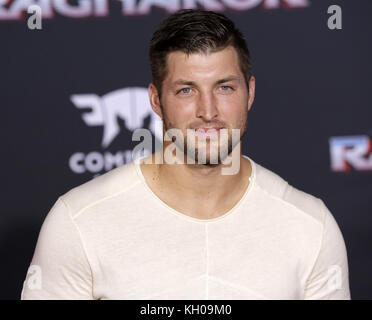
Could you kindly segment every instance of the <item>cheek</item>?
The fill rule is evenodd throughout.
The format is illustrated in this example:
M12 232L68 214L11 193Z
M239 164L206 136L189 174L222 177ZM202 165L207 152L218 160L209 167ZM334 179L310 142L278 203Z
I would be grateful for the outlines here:
M244 124L246 115L247 104L248 102L243 99L239 96L232 97L231 96L220 99L220 110L221 118L223 119L232 126L239 128Z
M191 121L193 120L194 113L195 109L193 104L189 101L182 101L174 99L167 99L167 101L164 101L164 107L167 120L170 123L175 127L181 128L187 125Z

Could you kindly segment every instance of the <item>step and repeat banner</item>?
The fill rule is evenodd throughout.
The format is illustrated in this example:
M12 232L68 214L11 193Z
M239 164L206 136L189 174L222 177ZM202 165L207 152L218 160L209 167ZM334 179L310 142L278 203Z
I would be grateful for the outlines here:
M343 234L348 252L351 294L353 299L372 299L372 109L371 96L372 88L371 1L310 0L39 0L0 0L0 75L1 137L5 144L1 158L1 183L0 247L2 284L0 290L0 299L19 299L23 282L34 251L41 225L56 199L70 189L133 160L131 150L140 142L131 140L136 128L150 128L154 141L162 136L154 129L159 119L150 106L147 90L151 77L148 55L149 42L159 23L171 13L184 8L198 8L222 12L232 19L245 36L252 56L252 66L256 81L256 98L248 117L248 129L243 141L243 152L258 163L278 174L295 187L322 199L334 216Z

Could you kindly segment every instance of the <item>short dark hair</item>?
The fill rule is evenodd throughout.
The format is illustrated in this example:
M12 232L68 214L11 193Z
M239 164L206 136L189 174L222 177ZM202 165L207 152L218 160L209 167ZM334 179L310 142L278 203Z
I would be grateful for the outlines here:
M173 51L181 51L187 54L202 52L204 53L220 51L231 45L236 49L239 59L240 68L245 78L246 83L248 88L248 82L252 74L251 69L250 53L248 49L243 35L235 26L233 22L223 14L211 11L188 9L183 9L174 13L161 22L160 26L154 33L150 42L149 57L152 75L152 81L157 89L160 97L162 89L162 85L167 73L166 67L167 55Z

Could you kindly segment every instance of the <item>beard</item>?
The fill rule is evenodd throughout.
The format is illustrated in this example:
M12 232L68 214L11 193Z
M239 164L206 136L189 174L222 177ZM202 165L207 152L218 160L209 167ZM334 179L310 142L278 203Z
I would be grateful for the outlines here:
M241 128L232 128L239 130L238 134L236 133L233 135L232 129L228 129L223 123L215 124L214 122L212 126L224 128L220 130L220 134L216 137L203 139L195 135L195 128L189 128L187 130L191 135L176 127L169 121L163 107L161 106L163 117L164 128L167 135L170 129L178 129L174 135L173 131L172 134L168 135L181 153L187 157L187 163L191 163L202 164L208 166L216 166L222 163L231 154L234 149L241 141L245 134L247 127L248 113L247 109L244 116L244 121L241 125ZM178 136L182 134L182 137Z

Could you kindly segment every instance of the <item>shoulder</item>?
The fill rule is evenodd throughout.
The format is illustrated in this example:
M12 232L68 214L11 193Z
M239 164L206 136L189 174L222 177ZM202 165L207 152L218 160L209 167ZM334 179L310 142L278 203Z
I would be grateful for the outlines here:
M266 208L271 223L280 222L281 230L292 240L293 248L299 248L299 255L302 251L305 255L311 256L310 263L311 268L307 272L307 277L310 277L310 270L312 273L311 278L316 279L326 273L328 266L337 265L342 267L344 274L344 280L346 284L348 271L346 246L342 232L334 216L322 199L310 194L291 185L281 176L257 163L254 163L255 170L254 185L257 191L256 195L259 199L261 205ZM307 248L304 252L303 248Z
M301 214L311 219L319 225L323 225L325 217L325 215L330 214L322 199L319 198L311 194L297 188L289 183L281 176L269 169L255 162L254 161L255 179L255 184L266 197L271 199L279 206L292 209L291 211Z
M137 185L140 181L135 164L131 162L114 169L93 179L71 189L60 197L68 208L73 218L83 210L88 207L95 204L110 198L121 193L124 193Z

